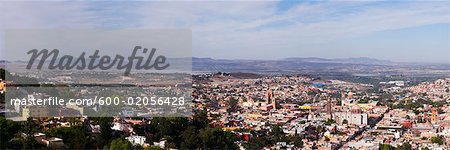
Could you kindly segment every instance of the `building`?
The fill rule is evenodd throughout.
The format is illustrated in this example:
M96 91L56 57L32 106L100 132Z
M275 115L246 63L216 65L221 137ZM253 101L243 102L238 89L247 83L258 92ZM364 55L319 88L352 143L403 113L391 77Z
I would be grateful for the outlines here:
M367 125L368 123L368 114L364 113L357 113L339 112L335 112L334 115L335 118L337 123L342 124L344 123L344 120L347 120L347 124L360 125Z
M334 114L337 123L341 124L345 123L344 120L346 120L347 124L360 125L367 125L368 123L368 115L367 113L363 113L361 109L358 105L354 105L351 110L350 112L335 112Z
M276 109L276 102L274 98L273 90L271 89L269 89L266 94L266 101L267 105L271 105L273 109Z
M145 136L131 135L133 136L126 137L127 140L134 145L139 145L143 146L145 144L146 138Z

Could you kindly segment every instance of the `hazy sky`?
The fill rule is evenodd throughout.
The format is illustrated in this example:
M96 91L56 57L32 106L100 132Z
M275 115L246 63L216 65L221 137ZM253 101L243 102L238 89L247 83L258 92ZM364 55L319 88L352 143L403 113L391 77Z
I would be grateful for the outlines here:
M194 57L205 57L235 59L276 59L290 57L317 57L332 58L367 57L407 62L431 62L450 63L450 1L435 2L413 2L409 1L381 2L368 1L362 2L336 1L299 2L295 1L271 1L267 2L0 2L0 35L4 34L4 29L25 29L108 28L127 29L131 28L170 29L192 29L192 48ZM3 47L3 37L0 37L0 48ZM5 53L2 48L1 55Z

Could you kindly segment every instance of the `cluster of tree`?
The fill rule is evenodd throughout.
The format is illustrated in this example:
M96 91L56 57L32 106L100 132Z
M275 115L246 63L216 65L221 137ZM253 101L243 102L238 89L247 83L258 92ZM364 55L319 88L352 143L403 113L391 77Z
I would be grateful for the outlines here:
M209 127L209 122L206 111L200 111L190 119L186 117L156 117L151 119L147 125L138 125L134 126L134 130L139 135L146 136L148 144L157 141L166 140L166 144L167 148L196 149L238 149L238 145L234 142L238 140L233 132L224 131L220 128ZM57 137L63 139L65 145L51 145L50 148L61 149L143 149L142 147L133 145L124 139L127 135L123 133L111 130L111 127L113 119L110 117L100 117L96 118L89 118L91 123L100 125L101 134L92 134L88 128L90 128L89 123L84 123L73 121L73 126L67 127L52 128L44 132L50 137ZM42 132L40 125L40 121L31 118L21 123L16 122L0 117L0 128L1 132L0 149L10 148L13 149L30 149L38 147L46 147L40 144L34 139L33 135L38 132ZM149 147L148 149L158 149L158 147ZM20 136L19 133L22 133L27 136Z
M9 120L3 117L0 117L0 149L5 149L8 147L12 147L13 144L11 143L10 142L21 129L21 127L19 123Z
M326 120L324 124L327 125L335 124L337 122L334 120L329 118L329 119ZM347 120L347 122L348 122L348 121Z
M396 147L392 146L389 144L379 144L379 150L412 150L412 147L410 143L409 142L406 142L402 143L402 145Z
M236 149L239 147L235 144L236 138L234 133L228 131L224 131L220 128L213 128L208 126L209 122L206 111L199 111L193 116L191 120L187 118L181 117L168 117L160 118L158 117L151 119L149 124L143 129L136 129L141 132L137 134L145 135L148 139L148 142L152 142L156 141L165 140L167 141L166 145L170 148L193 149Z
M303 146L302 137L298 135L290 136L286 136L286 135L279 126L273 126L270 131L263 130L258 132L252 131L250 132L256 136L252 138L251 137L250 141L243 143L244 148L249 149L262 149L265 147L272 146L276 144L278 142L285 142L288 144L292 144L297 148L303 148Z
M228 105L227 112L231 113L232 112L236 112L238 109L238 100L237 100L233 98L228 101Z
M42 144L37 142L34 138L34 134L35 134L39 127L39 126L36 121L31 118L28 118L28 120L23 122L16 122L9 120L8 120L2 116L0 116L0 120L1 132L0 149L38 149L43 148L46 146Z
M90 138L87 138L88 134L84 130L82 126L72 126L70 127L54 128L47 131L46 134L50 136L51 137L59 137L63 139L65 148L69 148L82 149L86 147L94 147L94 143L91 143L94 141L90 141Z
M361 104L365 104L369 103L369 99L367 98L366 98L359 100L358 103Z
M433 137L430 139L432 143L436 143L440 145L444 144L444 140L443 137L438 136L434 136L436 137Z

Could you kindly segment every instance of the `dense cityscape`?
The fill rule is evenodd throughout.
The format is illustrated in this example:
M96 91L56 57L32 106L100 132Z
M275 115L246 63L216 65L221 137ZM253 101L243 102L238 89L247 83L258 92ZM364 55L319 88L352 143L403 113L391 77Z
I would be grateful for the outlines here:
M400 80L379 82L376 86L365 83L359 83L302 75L275 75L244 73L220 73L193 74L192 108L194 113L191 117L128 117L119 115L115 117L88 117L81 114L76 117L28 117L27 113L46 113L45 108L33 107L21 109L22 121L12 121L1 117L2 148L25 149L36 147L55 149L67 148L82 149L228 149L419 149L448 149L450 141L450 94L449 90L450 78L445 78L417 83ZM3 94L8 91L6 85L13 82L2 80L2 103L6 102ZM34 96L46 94L33 92ZM2 114L11 111L2 109Z

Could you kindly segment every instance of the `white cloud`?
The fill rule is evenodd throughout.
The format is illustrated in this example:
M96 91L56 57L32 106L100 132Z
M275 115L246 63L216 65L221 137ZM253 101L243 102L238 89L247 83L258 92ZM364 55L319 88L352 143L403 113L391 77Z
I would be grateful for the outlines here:
M21 28L60 27L105 27L142 28L187 28L193 30L193 48L196 56L209 56L223 58L259 58L288 57L305 44L312 43L325 43L331 40L356 37L382 31L442 23L450 23L450 2L412 2L379 4L379 2L336 2L301 3L287 10L278 10L276 0L267 2L129 2L118 2L108 3L107 7L102 8L98 2L81 2L9 3L1 8L2 12L12 12L2 15L3 28L17 27Z

